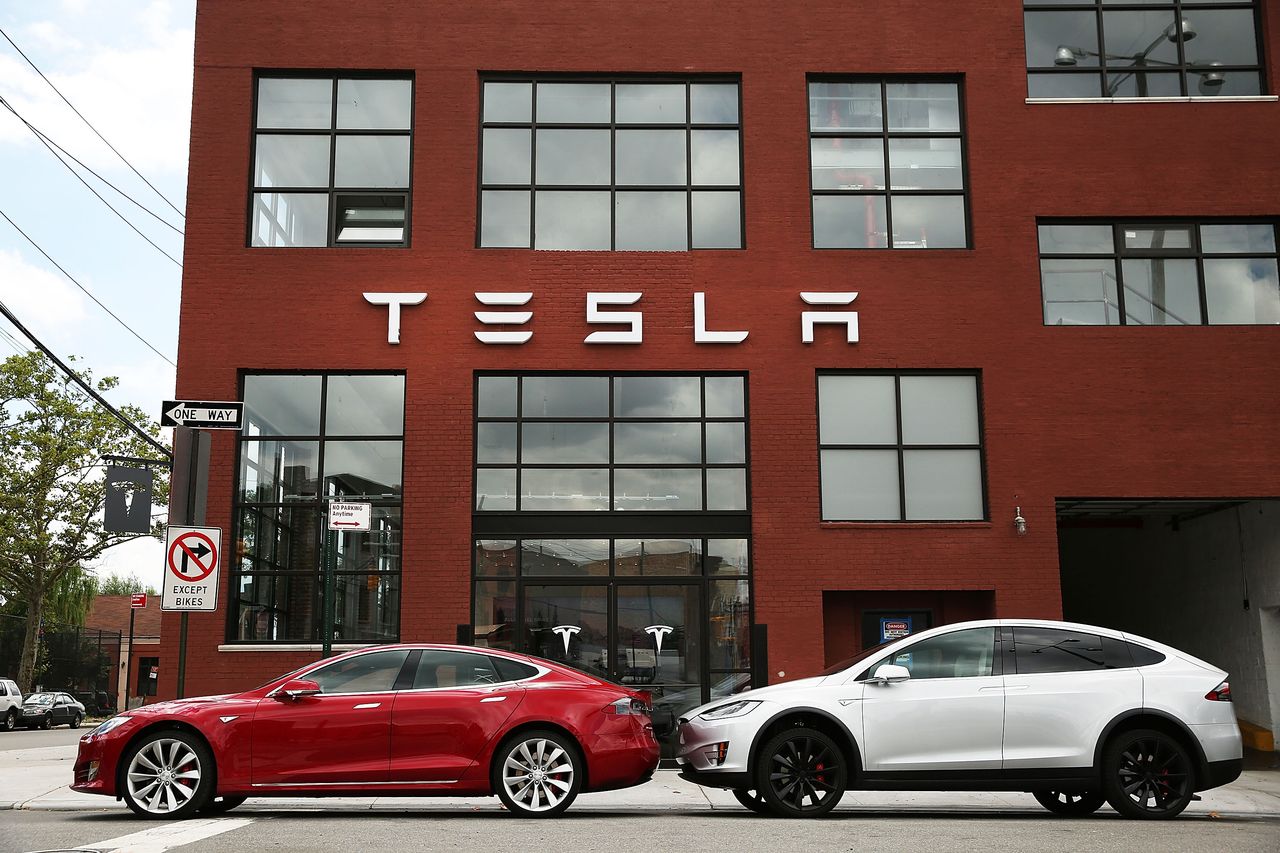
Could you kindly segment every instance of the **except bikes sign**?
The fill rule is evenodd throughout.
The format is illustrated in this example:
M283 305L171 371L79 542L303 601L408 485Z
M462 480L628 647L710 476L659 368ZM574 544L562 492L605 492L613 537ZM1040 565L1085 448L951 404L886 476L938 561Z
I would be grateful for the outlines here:
M221 527L187 527L169 526L167 537L164 582L161 609L165 611L212 611L216 609L219 579Z

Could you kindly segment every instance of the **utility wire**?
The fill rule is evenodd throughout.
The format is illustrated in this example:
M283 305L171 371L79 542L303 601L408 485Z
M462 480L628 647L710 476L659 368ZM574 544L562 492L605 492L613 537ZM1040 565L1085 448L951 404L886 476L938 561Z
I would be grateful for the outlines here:
M181 217L185 219L183 213L130 163L88 120L60 91L16 44L1 27L0 34L22 57L71 109L116 156L138 177Z
M108 402L79 375L60 359L41 341L20 322L4 303L0 301L0 313L5 317L41 351L55 363L65 374L91 397L125 425L167 458L172 460L172 453L165 447Z
M148 237L89 184L86 180L63 159L53 147L37 134L37 137L54 156L85 186L119 218L145 241L181 269L181 263Z
M47 148L51 146L119 194L138 208L181 236L183 231L170 223L98 173L28 121L1 95L0 104L6 108L36 136ZM65 162L59 157L60 162L75 174Z
M20 228L4 211L0 209L0 214L9 224L66 277L136 338L166 362L175 367L176 363L162 353L110 309L60 265L37 243Z

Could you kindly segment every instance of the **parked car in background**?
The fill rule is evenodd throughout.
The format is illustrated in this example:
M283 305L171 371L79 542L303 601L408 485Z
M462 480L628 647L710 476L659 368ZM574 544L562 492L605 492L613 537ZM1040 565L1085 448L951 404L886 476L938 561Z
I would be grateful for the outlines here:
M10 679L0 678L0 730L7 731L13 731L18 725L21 713L23 698L16 682Z
M135 813L145 818L172 819L227 811L251 796L442 796L498 796L511 814L542 818L564 812L580 792L625 788L650 779L660 758L645 694L554 662L487 648L407 644L362 649L317 662L240 694L169 701L132 709L105 722L80 739L72 790L122 797Z
M742 804L754 810L792 817L820 816L833 809L847 789L1026 791L1054 814L1089 815L1105 802L1126 817L1154 819L1176 817L1200 791L1230 783L1241 773L1242 741L1224 671L1168 646L1117 631L1074 623L1019 620L991 620L946 625L883 644L828 669L823 675L736 694L692 710L681 719L679 760L684 777L705 785L731 789Z
M40 728L47 729L57 725L67 725L74 730L79 727L85 716L85 706L69 694L62 692L41 692L28 695L23 702L20 723L27 728Z

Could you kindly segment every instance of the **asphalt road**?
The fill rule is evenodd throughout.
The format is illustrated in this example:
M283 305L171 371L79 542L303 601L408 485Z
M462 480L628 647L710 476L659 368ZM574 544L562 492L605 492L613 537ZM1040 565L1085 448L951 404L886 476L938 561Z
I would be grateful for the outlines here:
M0 732L0 752L23 749L68 745L76 743L92 726L83 724L80 729L73 730L66 726L56 727L46 731L37 729L28 730L20 728L12 732Z
M1280 820L1184 818L1168 822L1137 822L1106 815L1074 821L1032 814L961 817L951 814L874 815L841 813L818 821L783 821L734 812L700 813L663 812L615 814L571 811L560 819L544 821L515 820L496 813L460 812L449 814L402 813L268 812L251 810L212 820L179 824L138 821L117 812L10 812L0 824L0 851L33 851L78 847L103 850L119 848L161 851L174 848L205 853L241 853L245 851L305 851L528 850L572 850L578 853L672 850L691 851L784 850L931 851L1021 851L1034 850L1107 851L1199 851L1220 849L1274 853L1280 846Z

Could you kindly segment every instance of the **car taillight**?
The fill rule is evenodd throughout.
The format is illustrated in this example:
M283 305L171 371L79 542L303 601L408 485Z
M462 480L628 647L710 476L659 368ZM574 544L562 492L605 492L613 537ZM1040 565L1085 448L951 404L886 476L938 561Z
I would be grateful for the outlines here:
M649 715L649 708L644 702L638 699L628 697L620 699L606 706L603 710L605 714L645 716Z
M1230 685L1228 681L1223 681L1216 687L1205 695L1206 700L1230 702L1232 701Z

